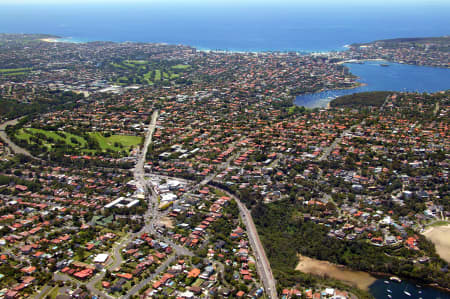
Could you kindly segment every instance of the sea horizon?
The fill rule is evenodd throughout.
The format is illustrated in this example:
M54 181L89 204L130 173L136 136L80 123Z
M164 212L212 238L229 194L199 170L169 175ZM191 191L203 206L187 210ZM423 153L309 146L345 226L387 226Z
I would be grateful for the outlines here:
M361 5L351 6L334 4L324 7L312 4L274 7L269 5L253 6L241 4L203 5L146 4L119 5L118 3L105 6L83 4L49 5L35 5L29 6L9 4L0 4L0 31L7 33L41 33L59 36L83 42L98 41L162 43L174 45L188 45L200 50L206 50L236 52L292 52L309 53L341 51L349 44L396 38L443 36L449 35L450 21L450 4L432 5L394 5L390 7Z

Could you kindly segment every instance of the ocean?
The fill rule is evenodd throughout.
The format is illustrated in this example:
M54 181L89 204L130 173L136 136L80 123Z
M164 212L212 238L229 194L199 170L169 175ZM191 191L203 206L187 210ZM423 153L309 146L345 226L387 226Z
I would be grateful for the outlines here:
M215 1L186 1L182 4L176 4L171 1L152 3L138 3L118 4L113 1L108 4L80 4L28 5L0 4L0 32L11 33L48 33L80 41L105 41L163 42L171 44L184 44L203 49L239 51L285 51L316 52L338 50L343 50L345 45L357 42L365 42L387 38L448 35L450 27L450 2L446 4L429 4L433 1L412 1L407 4L401 4L394 1L380 5L363 3L350 5L343 1L329 1L325 4L311 4L300 1L282 1L276 5L275 1L243 2L232 1L232 4L219 4ZM185 2L193 2L189 5Z

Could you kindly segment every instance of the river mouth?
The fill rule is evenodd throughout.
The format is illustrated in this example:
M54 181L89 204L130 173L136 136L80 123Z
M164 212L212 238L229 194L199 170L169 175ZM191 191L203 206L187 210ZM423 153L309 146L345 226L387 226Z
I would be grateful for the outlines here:
M351 270L343 266L338 265L331 263L327 261L323 261L311 258L299 254L299 262L296 269L302 272L316 275L324 277L328 277L336 279L341 281L351 286L367 291L369 291L369 286L371 286L377 279L368 273L367 272Z

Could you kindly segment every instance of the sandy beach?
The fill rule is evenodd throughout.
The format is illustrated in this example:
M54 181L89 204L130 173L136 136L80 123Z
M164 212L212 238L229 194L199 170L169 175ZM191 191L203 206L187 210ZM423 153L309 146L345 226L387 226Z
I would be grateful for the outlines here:
M426 229L423 235L427 238L434 243L437 252L441 258L450 263L450 224L445 226L437 226Z
M40 39L41 41L53 43L53 42L57 42L59 41L55 38L43 38L45 39Z
M369 286L375 282L376 278L365 272L360 271L356 271L350 270L342 266L339 266L326 261L317 260L305 256L299 255L300 262L295 269L303 272L317 275L322 276L327 276L341 281L352 286L356 286L361 289L368 290Z

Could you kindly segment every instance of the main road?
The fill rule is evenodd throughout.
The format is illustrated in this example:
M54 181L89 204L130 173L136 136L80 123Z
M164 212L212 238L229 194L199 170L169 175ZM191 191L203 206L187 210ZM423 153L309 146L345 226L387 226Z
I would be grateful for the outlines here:
M157 196L152 188L149 188L145 178L145 173L144 166L146 159L148 148L152 141L152 137L156 127L156 123L158 116L158 111L154 111L152 118L141 152L137 157L136 165L133 171L138 191L143 192L149 200L149 207L145 215L146 220L146 224L138 234L144 232L148 232L157 235L159 239L170 245L174 250L174 254L170 257L157 268L156 272L146 279L143 280L128 291L124 298L129 298L136 294L160 273L161 273L176 259L177 255L186 255L193 256L192 252L185 248L174 243L160 235L155 228L162 214L158 210ZM277 299L276 281L273 276L270 265L261 242L250 212L242 202L235 196L222 189L227 194L237 202L240 211L240 215L243 220L246 227L250 243L256 257L256 266L267 295L272 299ZM104 276L104 273L99 273L88 285L89 289L101 297L110 299L112 297L95 289L94 285ZM115 260L114 267L121 261L120 250L133 236L132 234L113 249ZM212 175L198 185L206 185L215 177Z
M133 171L134 177L137 184L137 188L146 193L147 189L147 185L144 177L145 173L144 166L146 160L146 156L148 151L148 148L152 141L152 137L156 127L156 122L159 114L158 110L155 110L152 115L152 117L145 140L143 146L142 151L138 155L136 165Z
M237 203L240 213L240 215L245 225L247 230L247 234L250 242L251 247L256 257L256 264L257 270L265 289L267 296L271 299L276 299L279 297L277 295L276 282L273 275L270 264L266 255L265 251L258 234L257 230L250 212L247 208L237 197L223 189L213 184L209 184L210 180L213 176L212 174L210 178L204 180L197 185L207 184L214 188L218 188L230 197L234 199ZM168 179L181 179L175 177L163 176Z
M247 233L251 246L257 259L256 264L258 272L265 288L266 294L272 299L278 298L277 295L276 282L273 275L270 265L263 246L260 240L256 227L254 223L250 212L247 208L237 197L230 193L225 190L221 189L225 193L236 201L240 212L240 215L245 225L246 225ZM216 188L218 186L213 186Z

